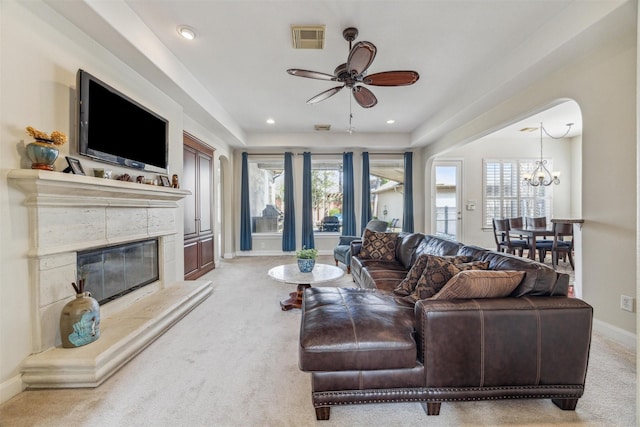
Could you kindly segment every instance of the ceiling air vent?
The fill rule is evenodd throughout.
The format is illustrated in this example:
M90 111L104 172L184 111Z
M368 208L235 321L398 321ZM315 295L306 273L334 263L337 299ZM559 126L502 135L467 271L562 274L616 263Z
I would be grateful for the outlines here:
M329 124L317 124L313 126L316 131L329 131L331 127L331 125Z
M302 26L296 25L291 25L292 33L293 47L296 49L323 49L324 45L325 31L325 26L323 25Z

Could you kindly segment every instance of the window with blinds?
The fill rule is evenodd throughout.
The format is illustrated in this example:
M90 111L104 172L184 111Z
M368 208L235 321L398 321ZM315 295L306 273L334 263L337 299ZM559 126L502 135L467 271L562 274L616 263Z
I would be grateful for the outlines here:
M484 228L492 228L492 218L533 217L541 216L552 217L552 197L553 193L552 186L546 187L542 186L533 187L524 182L524 177L530 175L535 166L535 160L528 159L524 160L493 160L483 159L484 183L484 216L483 220ZM552 168L552 161L548 159L548 168Z

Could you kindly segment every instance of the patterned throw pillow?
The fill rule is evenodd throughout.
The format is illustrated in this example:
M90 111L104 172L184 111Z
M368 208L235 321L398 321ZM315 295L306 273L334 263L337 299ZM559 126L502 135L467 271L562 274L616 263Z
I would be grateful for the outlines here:
M523 271L499 270L470 270L460 272L447 282L447 283L437 294L430 298L434 300L439 299L447 300L452 299L495 298L505 297L509 296L512 292L520 283L525 274Z
M395 257L396 245L398 233L376 232L365 228L362 245L358 256L363 259L375 259L383 261L394 261Z
M414 290L427 265L428 260L431 255L425 254L420 254L416 260L407 275L396 287L393 291L397 296L409 296ZM473 258L469 256L448 256L443 258L451 259L456 264L469 262L473 261Z
M402 298L405 302L414 303L422 299L430 298L439 292L451 278L461 271L468 270L488 270L489 262L475 261L457 264L450 257L446 257L430 255L428 260L427 265L414 290L410 295Z

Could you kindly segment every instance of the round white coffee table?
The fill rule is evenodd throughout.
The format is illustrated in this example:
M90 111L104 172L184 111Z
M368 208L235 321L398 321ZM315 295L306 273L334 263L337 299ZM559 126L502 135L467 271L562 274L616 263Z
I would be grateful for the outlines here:
M339 279L344 275L344 271L340 267L324 264L318 264L316 263L312 271L308 273L301 273L297 264L293 264L281 265L274 267L268 271L268 275L273 279L280 282L296 284L297 286L296 292L289 293L289 298L280 302L281 307L284 311L296 308L301 308L304 289L312 286L310 285L328 282Z

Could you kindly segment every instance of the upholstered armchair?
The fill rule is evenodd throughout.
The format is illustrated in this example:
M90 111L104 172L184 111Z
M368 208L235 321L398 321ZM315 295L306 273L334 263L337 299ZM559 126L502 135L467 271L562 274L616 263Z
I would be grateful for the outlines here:
M355 240L360 240L362 236L340 236L338 244L334 249L334 257L336 265L337 266L339 262L344 264L347 269L347 273L351 272L350 268L351 252L351 242ZM386 221L378 220L372 220L367 223L365 228L377 232L383 232L387 230L388 224Z

